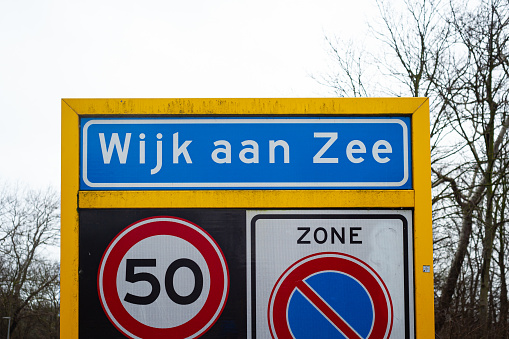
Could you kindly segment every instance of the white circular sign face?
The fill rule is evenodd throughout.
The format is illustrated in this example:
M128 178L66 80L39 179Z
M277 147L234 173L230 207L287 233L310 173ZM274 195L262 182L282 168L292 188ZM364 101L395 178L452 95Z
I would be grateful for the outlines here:
M123 306L136 320L148 326L159 328L175 327L184 324L197 315L205 303L210 287L210 276L206 262L202 255L196 248L186 241L178 237L166 235L157 235L145 239L137 243L126 253L121 262L117 275L117 288ZM172 300L164 290L162 281L166 283L167 270L174 261L185 258L194 262L198 266L203 278L202 286L196 300L188 304L179 304ZM136 260L141 258L152 258L156 260L156 267L135 267L134 273L145 272L152 274L161 284L161 292L155 301L144 305L128 302L122 296L130 295L146 296L151 293L152 285L146 281L141 281L133 283L126 281L127 261ZM176 269L170 282L174 287L175 293L180 296L190 296L196 288L197 280L193 271L189 267L183 266Z
M158 217L142 220L126 228L110 243L101 260L98 277L98 289L102 306L111 322L128 337L135 338L170 337L175 338L194 338L200 336L212 326L222 312L227 298L229 283L228 269L223 254L213 238L201 228L185 220L171 217Z

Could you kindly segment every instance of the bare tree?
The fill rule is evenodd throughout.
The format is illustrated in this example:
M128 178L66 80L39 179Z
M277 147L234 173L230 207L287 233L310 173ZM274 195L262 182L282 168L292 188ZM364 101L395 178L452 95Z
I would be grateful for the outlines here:
M454 50L450 54L460 55L460 58L450 58L449 72L443 72L436 81L440 99L446 102L447 108L446 120L464 146L462 158L454 162L459 164L454 169L447 165L434 170L438 177L447 182L455 195L455 199L462 212L463 224L457 255L451 266L447 284L441 294L439 307L442 313L437 315L437 328L440 329L443 324L445 313L449 307L462 256L471 233L473 213L483 213L477 220L482 228L482 254L481 281L479 299L479 320L486 336L488 325L488 299L490 288L490 269L496 232L496 225L494 215L496 197L500 192L500 182L507 169L506 160L502 148L506 146L505 140L509 123L507 96L509 85L509 78L504 70L504 61L507 54L507 38L509 31L509 15L507 4L502 1L483 1L473 8L466 8L465 4L451 5L450 19L453 29L456 48L465 52L459 53ZM444 175L445 170L455 175ZM499 166L499 172L494 171Z
M50 246L58 245L59 239L59 220L58 207L59 203L56 193L50 190L38 191L26 189L4 187L0 194L0 313L11 318L11 324L10 331L13 338L17 337L17 328L28 328L34 325L35 316L34 311L55 301L53 296L58 295L59 286L59 263L46 258L44 251ZM29 337L38 337L31 334Z
M369 73L366 68L369 67L370 61L366 59L370 56L367 52L359 48L359 46L352 41L347 41L335 36L335 37L325 37L327 43L329 56L334 64L328 72L312 77L317 82L332 89L335 94L340 97L364 97L374 90L368 88L369 80L366 78Z

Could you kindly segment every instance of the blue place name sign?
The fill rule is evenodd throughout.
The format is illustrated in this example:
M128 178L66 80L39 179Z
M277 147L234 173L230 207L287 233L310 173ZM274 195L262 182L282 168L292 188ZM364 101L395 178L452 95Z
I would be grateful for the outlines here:
M81 190L209 189L412 189L411 167L410 117L388 117L314 118L81 118Z

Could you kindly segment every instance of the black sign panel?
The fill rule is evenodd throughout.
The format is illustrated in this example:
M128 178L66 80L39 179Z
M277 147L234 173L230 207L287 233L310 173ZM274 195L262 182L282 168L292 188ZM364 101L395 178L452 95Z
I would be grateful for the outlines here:
M115 338L134 337L146 328L151 330L149 337L172 337L172 331L167 327L177 328L188 337L221 338L240 338L246 335L246 211L239 209L80 209L79 214L80 235L79 262L79 338ZM171 304L170 312L165 306Z

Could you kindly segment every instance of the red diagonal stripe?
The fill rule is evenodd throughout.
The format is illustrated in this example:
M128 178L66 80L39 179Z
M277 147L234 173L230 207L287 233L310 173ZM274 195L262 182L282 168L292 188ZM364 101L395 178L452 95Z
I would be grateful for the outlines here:
M316 308L340 331L349 339L363 339L359 334L354 331L351 326L332 309L320 296L303 281L302 280L297 283L297 288L313 305Z

